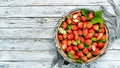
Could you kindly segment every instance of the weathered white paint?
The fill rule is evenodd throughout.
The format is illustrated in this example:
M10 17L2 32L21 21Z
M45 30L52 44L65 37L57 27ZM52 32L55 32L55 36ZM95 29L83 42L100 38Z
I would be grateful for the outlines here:
M35 7L37 6L33 7L29 6L30 7L0 7L0 14L1 12L0 17L61 17L72 10L78 8L90 8L98 10L99 8L99 6L64 6L66 7L62 6L57 7L59 6L43 6L37 7L39 6ZM114 14L114 12L111 6L108 6L105 8L110 10L110 13Z

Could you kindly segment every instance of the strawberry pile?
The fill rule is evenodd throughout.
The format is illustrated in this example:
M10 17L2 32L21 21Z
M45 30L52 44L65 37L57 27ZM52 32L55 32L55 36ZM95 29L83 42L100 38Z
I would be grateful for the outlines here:
M79 63L84 63L88 61L90 59L95 57L100 54L100 52L104 46L106 42L106 30L102 17L102 13L103 12L99 11L94 12L89 10L83 9L72 13L68 15L62 19L62 24L60 25L58 29L57 35L58 41L59 39L60 46L68 57L71 59L72 59Z

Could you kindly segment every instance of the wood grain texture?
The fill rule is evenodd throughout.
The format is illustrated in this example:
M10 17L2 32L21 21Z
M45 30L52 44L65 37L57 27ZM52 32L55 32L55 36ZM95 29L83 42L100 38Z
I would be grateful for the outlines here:
M92 5L101 4L108 5L107 0L88 0L90 1L86 0L73 0L75 1L69 0L71 1L65 0L59 0L61 1L55 0L45 0L47 1L41 0L21 0L23 1L17 0L1 0L0 2L0 6L39 6L43 5L41 6L45 5L43 6L48 5ZM115 0L117 4L118 2L119 4L119 0Z
M98 10L100 6L69 6L63 7L65 6L58 6L60 7L56 6L44 6L36 7L38 6L32 7L28 6L30 7L0 7L0 14L1 12L0 17L32 17L30 18L37 17L61 17L72 10L75 9L80 8L78 9L83 8L91 8L95 10ZM106 6L106 9L109 9L111 14L115 15L114 14L114 12L111 6Z

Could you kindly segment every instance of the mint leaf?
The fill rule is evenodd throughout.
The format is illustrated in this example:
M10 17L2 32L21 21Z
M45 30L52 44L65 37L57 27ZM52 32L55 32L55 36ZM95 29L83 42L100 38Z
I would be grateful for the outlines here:
M80 40L76 40L76 43L79 44L80 44Z
M101 40L96 41L98 42L105 42L107 40L105 39L101 39Z
M84 62L80 59L78 59L77 61L78 63L82 63Z
M84 48L88 48L90 46L88 44L84 43L85 47L84 45Z
M70 53L69 51L67 56L72 59L74 59L74 58L71 52Z
M95 23L103 24L102 13L102 11L100 10L95 12L94 13L94 19L92 20L91 21L92 24L97 24Z
M68 24L68 29L72 29L72 24Z
M88 15L90 11L86 9L82 9L82 14L88 18Z
M81 52L82 51L78 49L77 52Z
M90 39L93 41L97 41L97 38L94 37Z

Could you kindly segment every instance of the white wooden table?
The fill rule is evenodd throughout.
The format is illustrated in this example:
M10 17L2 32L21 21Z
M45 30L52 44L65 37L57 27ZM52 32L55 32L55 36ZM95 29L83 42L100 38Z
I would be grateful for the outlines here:
M61 17L61 16L65 14L73 9L78 8L87 8L91 7L96 8L100 7L97 5L100 4L105 5L110 12L114 14L114 13L110 5L110 4L107 3L107 0L0 0L0 68L49 68L52 60L55 55L56 55L55 50L55 44L53 38L54 30L57 24L57 22ZM87 68L87 67L92 68L120 68L120 41L116 41L111 47L108 47L106 54L97 60L97 62L95 62L89 66L84 67ZM118 4L120 4L120 0L116 0L114 1ZM56 65L55 68L58 68Z

